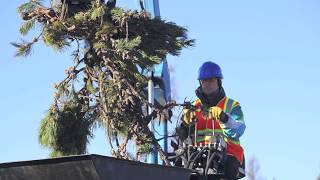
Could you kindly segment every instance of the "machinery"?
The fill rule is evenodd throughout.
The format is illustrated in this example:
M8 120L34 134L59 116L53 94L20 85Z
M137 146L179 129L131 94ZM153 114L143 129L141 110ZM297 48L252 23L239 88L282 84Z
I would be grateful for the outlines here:
M213 132L210 136L209 144L200 144L196 143L196 129L197 123L195 118L193 118L192 122L188 124L187 131L187 138L177 144L174 143L172 144L175 148L175 152L168 157L168 158L173 164L175 166L181 167L189 169L200 179L215 179L224 177L225 168L224 170L227 154L227 144L224 139L222 134L216 134ZM178 104L179 106L183 106L191 111L198 111L195 106L193 106L188 102L183 104Z

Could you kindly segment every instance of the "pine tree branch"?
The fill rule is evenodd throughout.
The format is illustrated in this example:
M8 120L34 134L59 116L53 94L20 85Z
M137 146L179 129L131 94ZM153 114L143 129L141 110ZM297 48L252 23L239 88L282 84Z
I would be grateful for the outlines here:
M58 91L53 104L59 108L59 113L69 116L76 120L91 117L93 122L99 122L106 129L108 140L113 154L120 158L128 158L126 147L130 139L134 139L140 150L146 152L150 144L153 144L166 164L168 164L165 155L158 142L148 127L148 123L167 108L156 107L147 101L145 87L147 79L140 74L139 67L146 68L156 64L168 54L178 55L182 48L191 45L186 36L186 30L172 23L168 23L164 21L151 19L146 12L126 11L120 8L109 8L98 0L89 2L92 8L77 10L66 14L67 8L61 11L60 15L52 9L44 7L36 1L31 0L29 4L24 4L18 12L24 13L23 19L34 20L44 27L40 37L35 38L34 42L24 47L24 53L30 52L31 45L41 37L45 44L59 50L70 45L73 41L77 41L77 48L74 52L73 65L66 70L66 77L55 85ZM67 147L51 145L53 149L53 154L58 155L71 152L82 152L87 142L87 134L86 133L79 149L67 145ZM84 40L88 43L90 48L85 50L83 56L80 60L80 40ZM73 88L75 82L74 79L83 80L84 84L77 93ZM31 21L22 26L21 33L26 34L33 25ZM154 109L149 115L143 114L142 107L150 107ZM124 138L117 148L112 143L119 137ZM18 48L28 44L17 44L12 44ZM72 95L74 99L70 102L66 100ZM63 152L65 147L68 152ZM59 134L52 138L57 138ZM66 1L62 4L66 5Z

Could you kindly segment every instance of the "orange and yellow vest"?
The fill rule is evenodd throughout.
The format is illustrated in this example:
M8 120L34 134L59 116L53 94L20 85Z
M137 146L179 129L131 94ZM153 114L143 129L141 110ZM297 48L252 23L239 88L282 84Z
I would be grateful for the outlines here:
M236 157L238 161L242 164L244 155L243 149L240 144L239 138L235 139L229 138L224 131L224 129L225 125L218 120L214 120L210 119L204 115L204 113L200 111L196 111L196 117L198 121L197 122L196 126L197 134L196 132L197 138L196 136L197 145L207 145L210 143L210 139L213 133L217 133L223 135L225 142L226 140L227 146L227 154ZM224 97L216 106L220 107L225 113L230 114L233 108L240 105L239 104L239 103L227 97ZM194 103L197 109L201 109L202 104L199 98Z

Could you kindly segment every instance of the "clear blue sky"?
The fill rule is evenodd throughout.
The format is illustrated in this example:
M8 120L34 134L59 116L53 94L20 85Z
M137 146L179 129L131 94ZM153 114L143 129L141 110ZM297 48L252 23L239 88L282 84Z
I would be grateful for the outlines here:
M320 173L319 113L320 91L320 2L315 0L271 0L257 1L253 0L231 1L208 0L204 1L178 1L160 0L160 7L162 18L171 21L188 28L190 37L196 39L196 46L192 48L183 50L180 57L168 57L168 61L175 71L171 74L176 93L175 98L180 102L186 97L195 98L194 90L198 85L196 78L198 68L204 61L213 60L222 66L225 78L223 82L227 95L241 103L244 112L247 129L241 140L244 147L247 159L254 156L258 159L261 168L260 175L263 179L296 180L315 180ZM0 162L28 160L48 157L48 151L40 146L37 141L37 133L40 121L52 101L53 85L64 77L64 70L70 63L69 50L62 54L57 54L52 50L40 44L36 46L33 55L27 58L13 58L14 48L10 46L9 42L19 40L18 28L21 22L16 12L16 7L26 1L22 0L3 1L3 6L0 16L1 27L0 56L0 114ZM95 138L90 144L89 153L108 154L107 144L102 131L98 130ZM137 7L134 0L121 0L118 5L130 8Z

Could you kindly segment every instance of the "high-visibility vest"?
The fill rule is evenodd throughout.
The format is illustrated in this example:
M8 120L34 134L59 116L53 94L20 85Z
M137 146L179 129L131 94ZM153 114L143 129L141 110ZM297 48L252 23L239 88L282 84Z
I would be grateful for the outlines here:
M243 161L243 148L241 147L239 139L232 139L226 136L222 127L223 125L220 124L218 120L209 119L209 117L206 117L203 112L199 111L196 111L196 117L198 121L197 122L196 126L197 134L196 132L197 138L196 136L197 145L209 145L210 143L210 137L211 139L213 133L222 135L227 144L227 154L231 155L237 158L241 165ZM227 97L224 97L216 106L220 107L223 111L224 112L230 114L233 108L240 105L239 104L239 103ZM202 104L199 98L194 102L194 105L198 108L196 109L201 109ZM214 129L213 127L214 124Z

